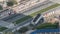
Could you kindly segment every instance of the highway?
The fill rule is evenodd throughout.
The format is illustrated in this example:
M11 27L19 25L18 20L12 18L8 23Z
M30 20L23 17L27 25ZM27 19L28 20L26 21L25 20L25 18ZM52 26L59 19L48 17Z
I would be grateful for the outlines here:
M37 20L35 23L36 25L38 23L41 18L45 16L46 13L51 13L52 12L53 14L53 10L56 14L56 10L60 10L60 6L55 8L54 8L47 11L43 13L42 14Z
M26 21L21 23L22 24L19 24L16 26L14 28L5 30L6 31L12 31L13 32L21 28L22 27L24 27L30 24L33 18L27 20Z
M48 3L44 2L42 5L38 5L38 7L36 7L27 11L26 12L26 13L24 11L24 14L27 14L29 15L30 12L30 14L40 10L44 8L48 7L54 4L56 4L50 1L46 2ZM19 26L24 24L28 25L29 25L32 19L31 20L29 19L28 21L18 24L15 28L19 29L16 27L18 26L20 28ZM7 20L10 22L16 19L14 18L15 19ZM19 16L18 14L19 18L17 17L19 19L21 15ZM45 3L45 4L44 5L44 3ZM21 18L22 18L22 17L21 16ZM25 26L26 25L24 25L24 26ZM14 29L14 28L13 27L13 29Z
M5 18L3 17L9 16L8 13L10 12L9 9L7 9L0 12L0 19Z
M16 30L20 29L22 27L29 25L32 19L30 19L22 23L18 24L15 28L12 29L13 32ZM54 3L52 3L50 4L50 2L46 5L45 3L44 6L42 7L41 6L38 8L40 10L43 9L43 7L45 8L54 4ZM35 12L35 10L38 11L38 10L35 9L31 11L29 10L29 13L31 14L31 13L34 13ZM25 12L22 14L27 15L28 14L29 15L28 12L25 13ZM32 11L34 11L34 12L32 12ZM15 18L13 19L14 20ZM31 12L31 13L30 12ZM27 13L27 14L26 14ZM21 17L22 18L22 17ZM10 20L9 21L10 21Z
M37 5L32 8L27 9L25 12L21 13L19 13L21 14L14 17L13 15L13 18L11 18L7 20L4 20L8 22L13 22L17 20L26 16L35 12L47 7L53 5L54 3L50 1L46 2L45 2L41 4L41 3ZM10 17L11 16L1 19L3 20ZM45 3L45 4L44 5L44 3Z
M30 12L32 13L33 11L38 11L38 10L41 10L41 8L43 9L43 7L45 8L52 5L52 4L55 4L51 2L48 2L48 4L44 4L44 6L41 5L41 6L38 6L37 9L35 7L34 10L31 9L32 11L28 10L30 14ZM25 22L18 25L18 27L20 26L21 24L26 24L26 25L29 25L31 21L30 20ZM28 13L26 10L26 14ZM17 29L19 28L16 27ZM47 6L47 5L49 5ZM41 7L39 8L39 7ZM13 21L14 19L12 21ZM12 22L10 21L10 22ZM42 7L41 6L42 6ZM46 6L46 7L45 6ZM25 12L24 12L25 13ZM19 15L18 15L19 16ZM25 26L25 25L24 25Z
M33 18L29 19L22 23L17 25L16 27L9 30L9 29L5 31L11 31L12 29L12 33L13 32L20 29L21 28L29 25L31 22ZM54 8L43 13L42 14L42 15L46 13L49 12L54 11L60 9L60 5L59 7ZM42 17L44 16L40 16Z
M2 13L4 16L2 16L3 18L2 20L6 21L10 23L10 22L13 22L19 19L19 18L22 18L26 16L29 15L44 8L48 7L48 6L50 6L54 4L53 2L48 2L48 3L44 4L41 5L41 3L37 5L34 6L34 8L30 8L28 10L22 10L23 11L23 13L18 14L15 16L15 13L12 18L9 18L10 16L9 15L6 15L6 12L4 12ZM9 29L4 31L12 31L13 32L20 29L21 28L29 25L33 19L33 18L31 18L23 22L14 27L14 28L12 27L12 29ZM58 8L58 9L60 9L60 7L59 8L57 7L57 8L52 9L46 12L42 13L42 15L44 14L56 10ZM8 17L4 18L4 16L8 16ZM40 20L40 18L37 21L36 23ZM6 23L5 24L7 27L8 25L6 25ZM42 18L43 16L41 16ZM8 18L7 20L6 18ZM5 18L6 20L4 20ZM3 22L2 24L4 24ZM8 14L9 12L7 13ZM10 28L11 26L9 28ZM8 10L9 11L9 10ZM5 14L5 15L4 14Z
M21 16L21 18L25 16L33 13L37 11L47 7L53 5L54 3L50 1L47 1L36 5L32 8L30 8L21 14L22 13L15 15L16 14L10 15L7 16L10 16L2 19L2 20L6 21L10 23L16 20L17 19L18 20ZM3 17L6 16L6 14L8 14L10 12L8 8L7 10L0 12L0 13L4 15ZM6 23L2 23L0 24L5 24L6 26L7 27L8 27L8 24ZM10 27L9 28L11 27L9 24ZM12 16L13 16L13 17L12 18ZM17 17L16 18L16 16L17 16ZM14 19L14 17L15 17L15 18ZM19 18L18 19L18 17L19 17Z
M32 19L30 19L18 25L16 25L18 26L11 31L15 32L13 31L18 30L22 27L29 25L31 23ZM48 12L51 11L49 12L54 11L60 9L60 5L59 7L57 7L48 11L45 12ZM40 18L43 17L42 15ZM42 14L43 16L43 13ZM38 19L38 21L39 21L39 20Z

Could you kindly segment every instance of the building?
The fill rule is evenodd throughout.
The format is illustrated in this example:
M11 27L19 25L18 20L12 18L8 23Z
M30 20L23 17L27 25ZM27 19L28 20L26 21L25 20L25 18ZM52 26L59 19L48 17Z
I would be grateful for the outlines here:
M42 15L41 14L37 14L37 17L36 15L32 21L32 24L35 25L39 24L40 22L40 24L44 22L44 19Z
M60 29L41 29L40 30L36 30L33 32L29 34L60 34Z

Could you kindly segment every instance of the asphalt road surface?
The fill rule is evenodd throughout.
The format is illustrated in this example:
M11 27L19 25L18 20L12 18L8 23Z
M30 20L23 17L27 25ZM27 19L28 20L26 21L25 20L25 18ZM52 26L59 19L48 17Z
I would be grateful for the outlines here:
M18 25L17 26L14 30L11 31L19 30L22 26L23 27L29 25L31 23L32 19L30 19ZM57 7L46 12L48 12L51 11L49 12L54 11L60 9L60 5L59 7ZM42 15L41 17L43 17ZM43 13L42 14L43 16ZM38 21L39 21L39 20L38 19Z
M21 28L29 25L31 22L33 18L27 20L26 21L21 23L22 24L18 24L15 28L9 30L9 29L5 31L12 31L13 32L20 29ZM51 11L49 12L54 11L60 9L60 5L59 7L57 7L48 11ZM48 12L47 10L46 13ZM43 16L43 13L42 14ZM45 14L45 13L44 12L44 14Z
M25 12L19 14L21 15L19 15L14 16L16 17L12 16L11 17L14 17L12 18L9 18L10 16L8 17L1 19L8 22L13 22L17 20L26 16L35 12L47 7L53 5L54 3L50 1L46 2L48 3L45 2L44 3L43 2L41 6L41 3L35 6L33 7L35 8L30 8L25 11ZM8 18L10 19L7 20L5 19ZM44 4L45 3L46 3L46 4Z

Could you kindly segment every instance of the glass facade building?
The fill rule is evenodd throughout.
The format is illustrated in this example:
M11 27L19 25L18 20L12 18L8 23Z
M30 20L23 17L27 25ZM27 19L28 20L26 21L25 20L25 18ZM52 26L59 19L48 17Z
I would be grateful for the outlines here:
M60 29L39 29L41 30L37 30L31 33L32 34L60 34Z

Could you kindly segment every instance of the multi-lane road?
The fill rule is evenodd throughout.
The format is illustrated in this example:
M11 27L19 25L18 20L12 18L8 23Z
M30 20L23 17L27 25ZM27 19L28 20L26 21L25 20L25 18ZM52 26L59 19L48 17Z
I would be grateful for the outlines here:
M7 22L13 22L19 19L24 17L42 9L52 5L55 4L52 2L51 1L45 1L46 2L40 3L34 6L33 8L30 8L25 11L26 12L20 13L20 15L17 15L14 17L14 16L11 16L12 18L8 19L7 18L9 18L10 16L9 17L3 18L2 20L8 21ZM7 19L7 20L6 19Z
M18 14L8 15L9 11L10 13L9 9L8 9L4 11L0 12L2 14L1 18L3 15L3 19L1 19L10 23L19 19L20 18L22 18L35 12L42 9L47 7L53 5L54 3L50 1L44 1L46 2L36 4L35 6L29 8L29 9L23 11L25 12ZM6 23L2 23L2 25L4 25L8 26L9 25ZM27 24L27 22L24 22L20 24L26 24L28 25L30 23ZM20 23L18 26L19 28ZM6 18L4 18L5 15ZM9 24L10 27L9 28L11 27ZM11 11L12 11L12 10L11 9ZM7 16L9 17L6 17ZM29 19L29 21L30 21L30 20ZM16 26L16 28L17 28L17 27Z
M7 20L5 21L10 22L12 22L18 20L20 18L24 17L37 11L50 6L54 4L54 3L50 1L46 2L48 3L44 2L34 6L35 8L31 8L30 10L30 8L24 12L23 12L21 16L21 14L16 17L10 18ZM32 18L24 22L19 24L15 27L11 29L14 33L15 30L18 30L22 27L29 25L31 22ZM44 4L45 3L47 4ZM41 4L42 4L42 5L41 6ZM36 7L36 6L37 6L38 7ZM55 9L56 9L56 8L55 7ZM8 17L7 16L7 18L8 18ZM4 19L5 19L5 18L4 17ZM9 30L8 29L8 31L9 31Z
M22 27L26 26L30 24L32 20L32 18L18 25L16 25L18 26L11 31L15 32L13 31L18 30ZM47 12L45 13L50 12L60 9L60 5L59 7L57 7L48 11L45 11ZM41 17L43 17L42 15ZM43 16L43 13L42 14ZM39 20L38 19L38 21L39 21Z
M26 26L30 24L32 19L30 19L20 24L18 24L15 28L11 29L13 32L20 29L22 27ZM55 8L48 11L54 11L56 9L60 9L60 7L58 8L59 7ZM42 12L42 14L43 14L43 13ZM8 31L9 31L9 30L8 29Z

